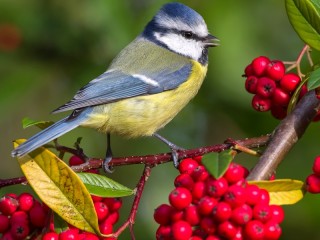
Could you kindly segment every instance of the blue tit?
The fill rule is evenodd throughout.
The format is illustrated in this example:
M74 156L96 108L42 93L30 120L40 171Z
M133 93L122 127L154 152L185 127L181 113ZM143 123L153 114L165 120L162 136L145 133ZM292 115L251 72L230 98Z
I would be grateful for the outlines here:
M180 110L196 95L206 75L208 62L208 48L218 46L218 39L209 34L205 21L196 11L180 3L167 3L162 7L147 25L142 33L119 53L106 72L91 81L77 92L73 99L54 111L54 113L72 110L72 114L38 133L12 151L12 156L20 157L55 139L79 126L93 128L108 135L108 146L106 159L103 165L105 170L108 170L108 163L112 157L110 145L110 134L116 134L131 138L145 136L155 136L168 145L172 149L174 164L178 164L176 153L178 147L161 136L157 132L175 117Z

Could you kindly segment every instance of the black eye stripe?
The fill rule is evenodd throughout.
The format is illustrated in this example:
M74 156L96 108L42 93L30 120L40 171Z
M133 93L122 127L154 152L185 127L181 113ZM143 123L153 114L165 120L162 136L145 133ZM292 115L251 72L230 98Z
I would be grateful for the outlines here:
M162 35L166 34L167 33L173 33L178 34L182 36L187 39L192 39L198 41L203 41L206 39L197 35L193 32L192 31L180 30L173 28L169 29L161 27L158 27L156 31Z
M192 39L194 35L191 31L181 31L182 36L188 39Z

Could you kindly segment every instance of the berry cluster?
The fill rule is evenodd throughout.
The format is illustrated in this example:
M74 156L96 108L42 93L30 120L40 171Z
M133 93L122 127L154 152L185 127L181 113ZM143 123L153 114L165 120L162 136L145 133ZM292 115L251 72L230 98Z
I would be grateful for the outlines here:
M248 92L254 94L252 101L252 106L255 110L263 112L271 110L271 114L278 119L284 119L287 113L287 108L293 93L295 92L301 81L300 77L294 73L285 73L286 69L282 61L276 60L271 60L265 56L261 56L256 58L246 67L244 76L246 76L245 87ZM307 87L303 84L299 98L301 98L307 91Z
M38 201L29 193L23 193L17 197L15 194L8 194L0 199L0 239L3 240L38 239L39 235L43 234L43 229L46 228L50 231L45 233L42 238L44 240L67 240L71 239L84 240L112 240L115 238L109 237L98 237L97 235L87 232L81 231L75 227L70 225L68 229L59 233L55 232L54 220L51 216L48 207ZM122 205L122 200L119 198L105 198L97 196L91 196L94 203L95 210L98 218L100 232L105 235L113 233L113 227L119 219L119 211ZM72 156L69 160L69 166L81 165L84 161L76 156ZM88 170L89 172L96 173L96 170Z
M119 212L118 212L122 205L122 200L118 198L104 198L95 196L91 196L94 202L94 205L98 218L100 232L103 234L111 234L113 231L113 225L118 221L119 217ZM67 240L71 239L84 240L97 240L101 239L106 240L112 240L115 238L109 237L99 237L92 233L82 231L70 225L68 229L60 233L54 232L54 226L51 222L50 231L43 236L42 240Z
M18 196L15 194L11 193L7 194L0 199L0 234L2 234L1 239L5 240L9 240L13 239L15 240L26 239L28 235L31 235L31 233L40 233L46 223L48 212L48 207L42 204L34 198L31 194L27 193L22 193Z
M306 180L306 190L311 193L316 194L320 193L320 156L316 156L314 160L313 167L312 166L313 173L308 176Z
M260 188L255 185L249 185L245 179L248 174L248 170L244 167L235 163L231 163L224 175L218 179L213 178L201 163L201 157L183 159L179 166L180 175L177 176L174 182L175 188L169 195L169 200L170 204L162 204L154 211L154 219L160 225L157 230L155 239L162 240L199 240L203 239L210 240L228 239L239 240L243 239L254 240L266 239L267 240L279 239L281 233L281 229L279 225L284 219L284 214L283 209L279 206L269 204L269 193L265 190Z

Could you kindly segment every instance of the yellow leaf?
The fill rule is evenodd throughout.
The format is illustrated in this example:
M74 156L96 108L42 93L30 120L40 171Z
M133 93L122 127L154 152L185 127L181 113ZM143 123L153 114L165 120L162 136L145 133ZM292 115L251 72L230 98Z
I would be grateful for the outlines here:
M301 181L290 179L277 179L279 180L267 181L249 181L249 184L253 184L258 186L259 187L268 191L270 196L270 204L283 205L288 205L297 203L297 202L303 198L304 192L303 187L304 183Z
M40 198L47 205L67 222L76 227L85 231L100 234L99 229L97 216L94 207L91 197L85 186L75 172L73 172L71 168L54 154L48 150L42 147L18 159L20 166L29 183ZM15 147L16 147L25 141L24 139L19 139L13 142Z

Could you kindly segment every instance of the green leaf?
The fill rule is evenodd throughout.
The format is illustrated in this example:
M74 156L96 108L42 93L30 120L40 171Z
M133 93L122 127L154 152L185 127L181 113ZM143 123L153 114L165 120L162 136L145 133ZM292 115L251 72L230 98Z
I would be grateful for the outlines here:
M202 159L202 163L206 168L210 174L216 178L216 179L221 177L225 172L233 159L235 154L235 150L226 150L219 153L215 153L215 152L204 155Z
M267 181L250 181L249 184L253 184L258 186L259 187L268 191L269 192L270 200L270 204L283 205L295 204L296 203L302 199L304 195L304 183L301 181L290 179L277 179L279 180Z
M90 194L97 196L104 197L122 197L131 195L135 192L134 191L111 179L105 176L91 173L77 173L80 178L83 182L88 190Z
M320 16L319 3L314 4L317 1L305 0L285 0L286 9L289 20L294 29L302 40L311 47L319 51L320 51Z
M21 157L17 158L21 168L30 185L42 201L65 220L65 221L82 230L94 233L100 234L97 215L90 194L81 180L78 176L69 166L50 151L43 147L36 150ZM23 139L19 139L13 142L15 147L26 141Z
M36 126L41 129L44 129L48 127L54 123L53 121L36 121L26 117L22 121L23 128L25 129L31 126Z
M308 87L308 90L312 90L319 87L320 85L320 68L318 68L316 69L310 73L310 74L307 87Z
M63 220L58 214L54 213L54 228L56 233L60 233L68 229L69 227L66 221Z

